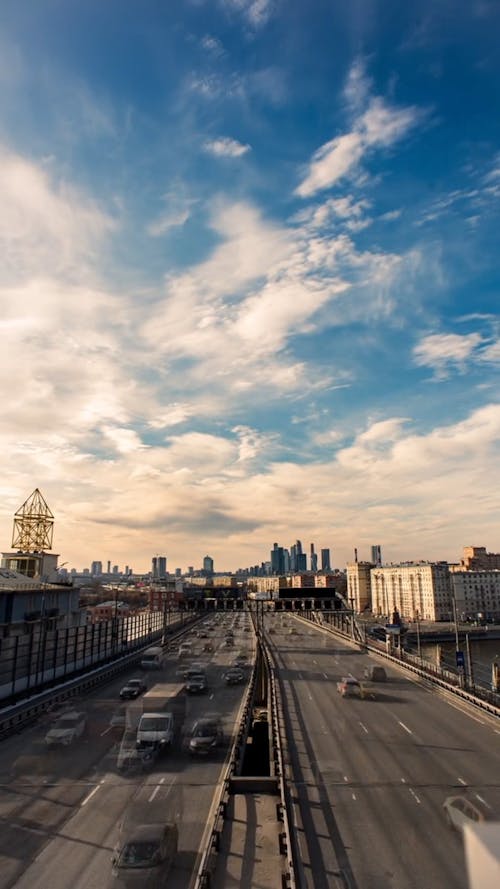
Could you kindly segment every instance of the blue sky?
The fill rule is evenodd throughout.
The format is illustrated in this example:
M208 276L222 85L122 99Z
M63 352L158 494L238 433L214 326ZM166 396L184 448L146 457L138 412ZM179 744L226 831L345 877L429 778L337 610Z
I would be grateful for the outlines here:
M0 249L3 418L0 431L4 469L0 515L4 549L9 546L13 513L38 485L56 516L55 547L63 559L80 568L97 558L146 570L154 553L167 554L170 567L199 566L208 552L221 570L265 561L273 542L331 547L335 566L379 543L386 559L458 559L463 545L477 544L498 552L500 407L498 399L500 154L498 4L487 0L418 2L336 2L332 0L157 0L72 3L65 0L4 0L0 12Z

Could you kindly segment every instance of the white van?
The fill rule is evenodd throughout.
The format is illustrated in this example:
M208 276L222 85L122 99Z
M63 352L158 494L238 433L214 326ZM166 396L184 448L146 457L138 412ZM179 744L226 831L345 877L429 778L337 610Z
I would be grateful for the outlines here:
M159 670L163 668L165 661L165 656L163 648L156 646L147 649L141 656L141 668L147 670Z

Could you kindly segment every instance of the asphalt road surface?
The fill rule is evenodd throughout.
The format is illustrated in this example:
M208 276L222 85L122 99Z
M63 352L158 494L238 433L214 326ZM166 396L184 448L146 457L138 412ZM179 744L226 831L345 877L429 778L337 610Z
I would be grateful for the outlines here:
M287 752L289 777L293 780L293 793L305 884L316 889L345 889L467 889L467 878L461 837L447 826L442 805L447 796L466 792L498 805L500 789L500 726L492 718L471 712L455 699L447 700L395 668L386 667L389 679L386 683L366 683L376 695L375 699L342 698L335 687L338 680L350 674L360 679L367 664L384 662L296 617L266 616L266 625L275 631L267 636L274 648L284 693L288 735Z
M192 634L193 658L205 662L210 688L206 695L186 696L185 712L174 748L159 759L150 773L124 774L117 770L117 757L122 731L110 728L110 716L120 708L119 690L128 678L141 675L140 669L133 670L93 694L74 702L74 709L85 711L88 727L84 735L66 749L48 749L44 739L57 714L48 714L32 728L3 742L0 748L0 889L102 889L110 883L112 854L120 831L132 823L175 820L179 829L179 851L169 881L172 889L188 889L195 871L215 791L222 773L235 723L247 686L226 687L223 678L224 669L241 649L247 649L251 664L254 635L243 630L250 625L249 617L218 618L214 614L209 620L216 629L201 640ZM208 713L221 716L227 741L220 751L206 758L191 759L185 749L185 737L196 718ZM155 682L175 679L180 663L173 652L164 671L146 674L150 688ZM231 626L235 630L234 648L224 647L224 632ZM213 641L215 653L202 652L203 644Z

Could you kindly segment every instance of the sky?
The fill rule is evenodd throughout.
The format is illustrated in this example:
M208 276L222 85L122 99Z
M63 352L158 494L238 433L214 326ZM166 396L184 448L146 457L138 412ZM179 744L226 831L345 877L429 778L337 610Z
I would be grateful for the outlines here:
M1 0L0 19L0 370L2 382L0 536L2 550L10 549L13 514L38 486L55 516L54 549L67 564L80 569L98 559L147 571L154 555L167 555L169 569L200 566L208 553L220 572L266 562L273 544L329 547L336 568L380 543L384 561L458 559L465 544L500 551L499 255L500 207L500 6L493 0L349 0L62 0Z

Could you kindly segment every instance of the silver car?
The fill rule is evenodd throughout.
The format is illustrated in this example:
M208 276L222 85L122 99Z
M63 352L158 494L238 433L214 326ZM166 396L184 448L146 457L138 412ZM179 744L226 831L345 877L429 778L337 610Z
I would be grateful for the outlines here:
M108 887L135 887L143 889L159 889L166 886L166 881L177 852L178 838L177 826L173 824L153 823L154 824L138 825L123 833L114 855L111 881Z
M82 712L70 711L60 716L48 731L45 737L45 743L49 746L61 745L62 746L69 746L75 741L83 735L86 728L86 715Z
M461 833L467 824L481 823L494 818L493 811L484 800L474 799L464 795L449 796L443 804L446 820L449 826Z

